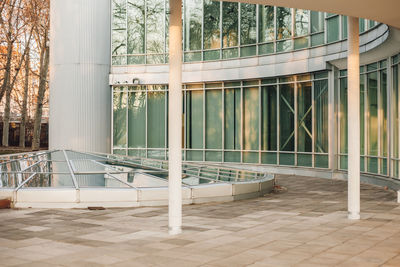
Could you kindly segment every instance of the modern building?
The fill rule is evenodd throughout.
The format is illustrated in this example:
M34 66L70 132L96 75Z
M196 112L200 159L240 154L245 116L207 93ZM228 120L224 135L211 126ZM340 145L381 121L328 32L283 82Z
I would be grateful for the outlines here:
M280 172L327 176L343 176L348 168L348 148L359 141L348 137L348 128L359 125L360 171L373 177L399 179L400 155L400 106L399 83L400 45L399 17L388 11L399 6L391 0L392 7L382 7L375 1L368 1L369 8L357 9L358 0L346 7L346 1L328 4L299 1L294 8L264 5L270 2L289 6L291 1L253 1L225 2L206 0L182 0L182 72L175 68L176 79L175 88L182 81L182 112L169 124L174 126L177 139L182 132L182 160L187 161L224 163L228 165L243 164L267 168ZM51 0L51 42L50 148L103 152L145 158L168 159L168 144L173 138L168 132L169 87L171 83L169 59L169 21L171 13L168 0ZM348 102L347 59L357 52L348 53L348 37L354 36L347 30L358 24L360 42L349 42L359 48L359 97L352 104ZM348 122L348 115L359 115L347 109L359 106L360 114L359 119ZM347 16L362 17L350 25ZM307 8L332 12L337 10L339 14L299 9ZM358 72L352 72L350 83L358 82L353 74ZM180 108L175 95L173 105ZM172 53L180 49L180 41Z

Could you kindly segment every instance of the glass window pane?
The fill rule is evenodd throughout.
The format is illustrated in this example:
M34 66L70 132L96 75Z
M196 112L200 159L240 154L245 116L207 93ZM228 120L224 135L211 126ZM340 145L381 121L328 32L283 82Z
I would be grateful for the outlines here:
M243 138L244 150L258 150L259 148L258 143L259 145L259 89L258 86L243 88L244 93L243 120Z
M366 116L365 116L367 111L364 109L368 108L365 105L365 98L366 94L365 83L365 75L360 75L360 151L361 155L365 155L365 124Z
M202 26L202 1L194 0L187 0L183 3L185 4L185 17L184 15L185 20L184 24L185 36L185 51L197 50L201 50Z
M165 143L166 109L166 105L165 92L156 92L152 91L148 93L148 103L147 126L147 144L148 148L165 148Z
M236 83L233 84L225 83L226 87L237 86L239 87L235 88L225 89L224 103L225 111L224 115L225 117L225 149L241 149L241 144L240 140L241 132L241 94L240 85Z
M284 84L280 86L280 112L279 110L280 118L280 151L294 151L294 111L294 84Z
M368 88L367 95L368 102L367 103L367 113L369 114L367 126L368 130L368 136L367 141L368 139L367 151L368 155L372 155L377 156L378 154L378 127L379 129L378 120L378 78L377 72L367 74L367 84Z
M340 134L340 153L343 154L347 154L347 78L341 78L340 81L340 99L339 114Z
M315 110L315 146L314 151L320 153L328 153L328 80L314 81L314 88Z
M393 121L392 131L393 141L393 155L391 155L395 158L399 158L399 124L400 126L399 105L400 98L399 89L399 76L398 65L397 65L393 67L393 76L392 103L393 109L392 107Z
M129 92L128 95L128 148L144 148L146 144L146 138L145 134L146 128L146 94L144 90L137 92Z
M315 33L320 32L324 30L324 12L310 11L311 13L311 33Z
M203 147L203 90L198 90L194 91L187 91L186 94L186 147L189 148L202 149ZM189 89L194 86L196 87L199 85L187 85L188 90Z
M339 39L339 16L335 16L327 19L327 41L328 43L338 41Z
M275 151L277 150L277 98L276 85L266 86L262 87L262 119L261 123L262 131L262 135L261 139L262 143L262 150L266 150Z
M309 31L309 10L297 9L295 11L295 36L301 36L308 35Z
M211 149L222 149L222 115L223 117L222 110L222 92L221 88L216 90L205 90L206 98L206 148Z
M291 37L292 33L292 19L291 8L277 7L276 10L277 10L276 17L276 29L277 27L276 38L278 40L287 39Z
M259 42L265 42L274 40L274 6L264 6L260 5L259 8Z
M256 12L256 8L257 6L253 4L248 4L242 3L241 5L240 36L241 34L240 41L241 45L252 44L256 43L257 34L256 17L257 17Z
M297 117L298 123L297 146L298 146L297 150L300 152L312 152L312 86L311 82L307 82L303 83L297 83L297 92L298 96L297 107L298 116Z
M382 70L381 72L380 70L380 89L381 97L380 108L382 116L382 120L381 131L381 138L380 142L381 146L381 151L380 155L386 157L387 155L388 138L387 133L387 127L388 129L387 120L388 119L387 112L387 72L386 70Z
M144 50L145 38L145 18L144 16L145 4L144 0L128 0L127 19L128 26L127 43L127 54L142 54L146 51Z
M237 46L238 44L238 3L228 2L222 2L223 15L222 22L223 45L223 47L228 47Z
M221 44L220 43L220 2L208 0L204 0L204 49L213 49L220 48Z
M127 94L120 91L115 91L113 97L113 148L125 148L127 144L126 135L126 121L127 109L126 111L127 105Z
M341 16L342 18L342 39L346 39L348 34L348 28L347 23L348 19L347 21L347 16Z
M164 0L147 0L147 8L146 29L147 27L146 36L146 46L147 53L164 53L164 27L159 27L164 25ZM155 63L161 63L160 61Z

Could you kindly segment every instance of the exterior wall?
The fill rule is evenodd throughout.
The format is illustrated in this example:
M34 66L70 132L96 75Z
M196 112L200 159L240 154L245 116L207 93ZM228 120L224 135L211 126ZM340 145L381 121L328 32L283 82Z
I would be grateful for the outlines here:
M71 149L96 152L109 152L110 144L110 128L111 124L110 109L110 88L108 84L108 76L110 69L110 0L51 0L51 28L50 81L50 114L49 145L50 149Z

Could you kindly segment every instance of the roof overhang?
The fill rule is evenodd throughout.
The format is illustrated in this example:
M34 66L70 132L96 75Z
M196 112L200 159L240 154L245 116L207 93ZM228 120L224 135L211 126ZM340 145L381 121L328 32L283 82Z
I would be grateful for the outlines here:
M372 0L321 0L318 1L314 0L227 0L231 2L239 2L257 4L269 5L312 10L317 11L321 11L338 14L369 19L383 23L400 29L400 0L386 0L382 1Z

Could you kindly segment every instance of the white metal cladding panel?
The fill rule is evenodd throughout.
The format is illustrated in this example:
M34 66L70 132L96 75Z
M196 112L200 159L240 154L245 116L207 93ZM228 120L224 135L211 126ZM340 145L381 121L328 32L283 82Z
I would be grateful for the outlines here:
M111 119L110 115L111 103L111 96L108 78L110 67L110 0L51 0L51 39L50 70L50 103L49 142L51 149L67 148L85 151L104 152L109 152L110 146L110 137Z

